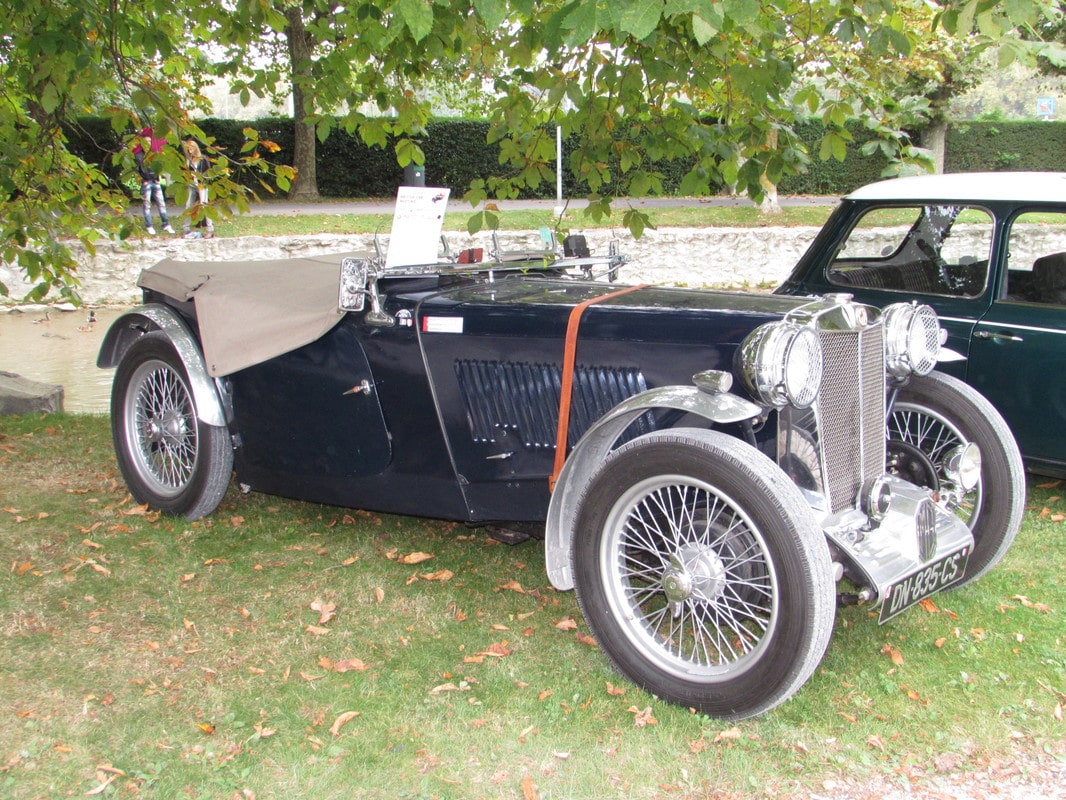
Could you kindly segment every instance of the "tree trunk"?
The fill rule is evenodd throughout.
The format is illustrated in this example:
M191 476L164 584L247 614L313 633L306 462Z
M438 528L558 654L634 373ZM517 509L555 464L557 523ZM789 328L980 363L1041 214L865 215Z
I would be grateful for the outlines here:
M764 191L763 199L760 205L760 212L764 214L779 214L783 211L779 202L777 185L772 182L765 171L760 175L760 183ZM769 150L776 150L779 143L778 130L772 127L767 133L766 143Z
M306 88L312 81L312 65L309 38L305 29L301 8L297 6L285 9L287 24L285 31L291 66L294 119L294 147L293 166L298 172L289 192L289 198L303 200L319 198L316 170L316 134L314 125L305 121L312 110L312 103Z
M933 161L935 174L943 174L945 166L946 138L948 126L947 120L939 119L930 122L928 126L921 131L921 145L930 151Z

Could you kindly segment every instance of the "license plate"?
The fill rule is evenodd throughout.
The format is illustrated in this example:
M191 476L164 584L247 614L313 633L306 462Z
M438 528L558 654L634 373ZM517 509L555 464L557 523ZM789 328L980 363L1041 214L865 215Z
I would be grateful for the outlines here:
M954 583L963 577L971 547L965 547L929 564L888 587L880 610L879 623L883 624L920 601L934 594L943 588Z

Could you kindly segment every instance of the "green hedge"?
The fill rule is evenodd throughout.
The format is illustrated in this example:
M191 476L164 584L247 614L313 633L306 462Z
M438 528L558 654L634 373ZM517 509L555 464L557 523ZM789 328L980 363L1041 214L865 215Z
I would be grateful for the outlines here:
M1066 128L1063 123L1034 121L1016 122L979 122L957 123L950 127L946 143L945 170L949 172L1022 170L1039 171L1053 171L1066 169Z
M1013 169L1040 170L1058 169L1066 160L1066 128L1062 122L958 122L948 132L946 167L948 172ZM337 128L317 148L317 172L319 193L325 197L392 197L403 180L403 169L397 164L392 148L369 148L357 137ZM429 124L422 146L426 155L425 176L427 185L451 187L454 196L460 196L472 181L502 174L498 146L486 143L487 121L442 119ZM887 162L880 156L861 156L860 147L871 135L858 124L849 129L855 140L843 162L819 160L816 147L824 129L818 121L809 121L798 126L797 133L813 154L805 174L785 177L778 188L781 194L840 195L879 178ZM293 130L292 119L272 117L251 121L208 119L200 122L202 128L217 144L236 156L244 142L243 129L250 126L258 131L260 138L273 141L280 149L268 157L278 163L293 163ZM113 156L121 147L121 137L113 132L107 119L84 118L67 130L70 149L91 163L96 163L117 185L122 179L121 170L113 164ZM662 175L666 194L675 193L689 165L682 161L668 161L653 165ZM569 174L563 176L565 196L582 196L589 191ZM547 183L525 196L554 198L555 183ZM252 188L261 189L257 174L237 175Z

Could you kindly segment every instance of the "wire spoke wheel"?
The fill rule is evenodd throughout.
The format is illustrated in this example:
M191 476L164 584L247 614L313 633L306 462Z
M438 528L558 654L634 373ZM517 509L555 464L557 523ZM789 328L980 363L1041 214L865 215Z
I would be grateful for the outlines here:
M647 656L660 662L663 668L685 674L712 674L738 669L747 656L758 649L777 620L776 591L771 558L761 534L738 507L708 484L696 483L677 476L662 476L637 485L617 502L608 521L608 532L601 551L608 563L603 566L610 578L607 595L615 613L633 619Z
M189 482L195 470L198 451L197 428L190 393L183 379L168 365L160 361L147 361L139 367L132 378L133 391L128 392L126 406L127 428L136 433L128 444L137 451L131 455L141 478L161 496L170 497L180 492Z
M936 475L936 485L928 488L938 489L945 485L949 480L944 468L945 460L953 448L968 441L953 422L936 409L926 405L898 400L888 421L888 437L890 441L899 441L917 448L927 459ZM955 514L972 528L976 525L981 506L982 480L979 480L976 486L968 492L952 491L950 505ZM891 463L889 471L894 471Z
M199 417L187 370L170 341L163 333L146 333L130 345L116 370L111 401L112 436L120 469L134 499L154 509L195 519L214 510L221 500L230 482L233 460L232 448L227 429L206 424Z
M1019 529L1024 508L1025 480L1021 457L1009 427L995 408L973 388L952 376L934 372L925 376L912 378L900 389L887 422L889 457L888 469L938 491L946 504L968 525L974 535L974 546L965 575L955 586L971 582L991 569L1007 552ZM952 484L944 468L945 457L953 447L968 442L976 444L981 452L981 473L976 485L969 493ZM913 478L917 473L928 475L927 481Z
M762 713L790 697L812 674L827 647L835 612L835 595L828 547L802 494L778 466L749 445L725 434L695 428L652 432L626 443L611 453L588 483L579 507L572 556L578 602L598 643L616 668L632 681L663 698L722 718L739 719Z

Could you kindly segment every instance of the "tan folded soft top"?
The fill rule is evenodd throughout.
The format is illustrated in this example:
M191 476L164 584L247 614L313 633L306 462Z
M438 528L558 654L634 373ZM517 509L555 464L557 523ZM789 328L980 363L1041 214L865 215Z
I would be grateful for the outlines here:
M351 253L266 261L222 262L189 262L167 259L141 272L138 282L139 287L160 292L176 299L194 301L207 370L212 377L227 375L306 345L322 337L338 323L345 313L338 306L340 261Z

